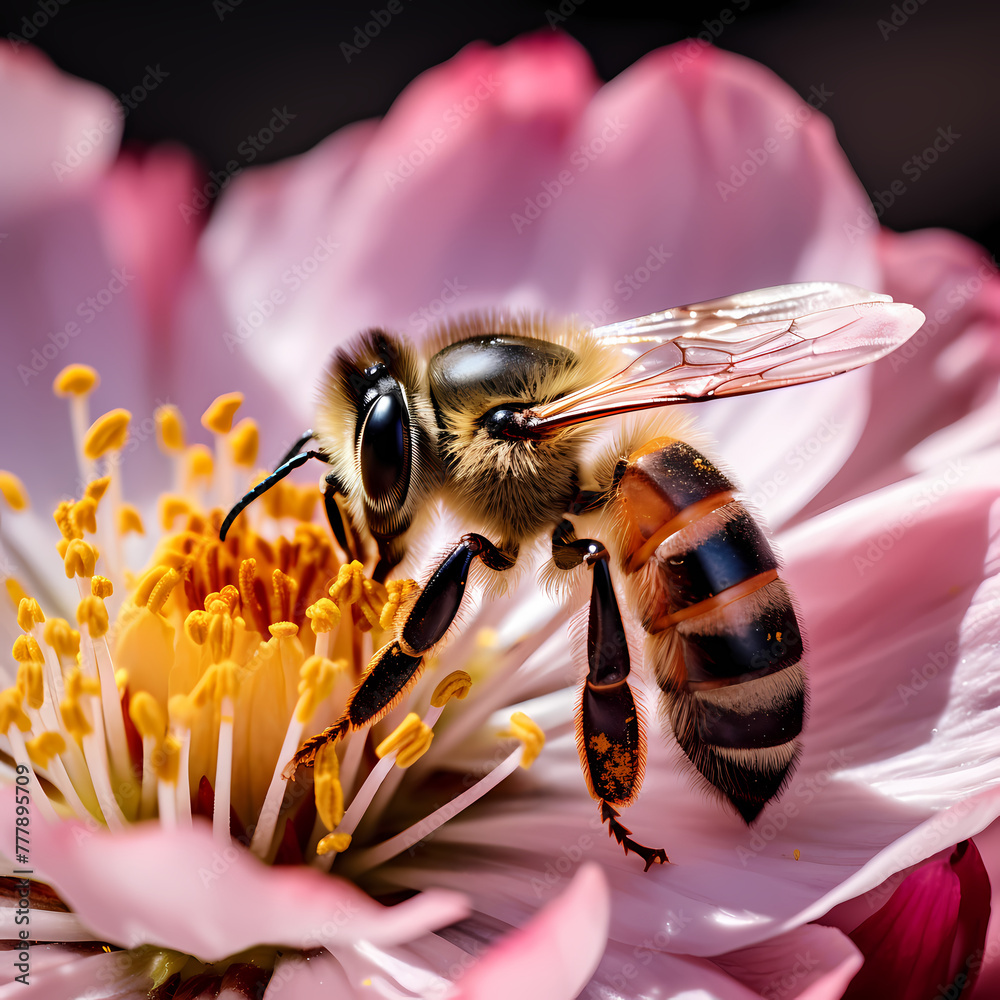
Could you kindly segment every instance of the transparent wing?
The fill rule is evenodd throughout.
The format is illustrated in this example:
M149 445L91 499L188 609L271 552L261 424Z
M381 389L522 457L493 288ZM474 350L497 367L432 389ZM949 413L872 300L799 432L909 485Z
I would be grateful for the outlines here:
M890 297L845 284L815 282L777 286L677 308L593 329L590 334L605 346L619 345L624 355L635 357L624 369L603 381L533 409L537 429L552 429L606 416L659 406L748 393L823 379L875 361L904 343L922 324L925 316L910 304L894 303Z

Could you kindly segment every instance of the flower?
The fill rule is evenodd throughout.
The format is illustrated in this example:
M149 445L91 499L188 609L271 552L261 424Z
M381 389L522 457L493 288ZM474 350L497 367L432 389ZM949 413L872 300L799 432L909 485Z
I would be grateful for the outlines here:
M600 90L582 51L561 36L535 36L498 49L474 47L413 82L382 123L352 125L301 158L231 179L191 257L182 238L203 218L197 185L174 197L175 217L154 198L131 200L134 214L166 218L176 275L173 295L135 296L131 278L112 299L134 319L85 304L107 287L114 265L93 230L117 231L94 191L99 165L56 205L13 219L10 239L35 239L6 290L18 306L68 239L95 252L86 274L75 253L53 315L38 326L56 336L80 304L95 311L86 357L123 396L106 402L152 416L151 399L197 414L217 393L236 385L259 416L262 451L275 456L311 419L305 391L332 345L377 322L419 339L443 316L501 305L579 314L596 323L753 287L806 279L847 280L913 302L930 318L911 346L870 369L811 386L706 405L697 414L777 535L811 643L812 708L802 760L788 787L751 830L692 784L666 740L650 734L646 783L625 818L641 840L663 842L675 864L644 873L605 836L581 778L571 728L578 672L565 641L565 615L538 594L529 574L507 598L484 602L443 656L465 661L483 628L494 627L500 682L476 684L450 724L406 774L386 805L404 815L436 802L435 781L494 770L497 730L519 709L545 729L546 745L536 764L405 852L352 870L372 891L419 895L437 917L412 921L403 938L290 961L293 981L306 992L326 977L362 993L364 978L421 995L452 982L468 995L573 996L601 958L585 996L639 996L698 989L715 996L840 996L861 964L861 954L841 930L811 923L840 902L860 897L892 875L978 833L1000 813L996 727L997 560L998 298L995 269L973 245L944 233L882 233L826 122L759 66L705 47L657 51ZM170 948L189 914L138 900L123 909L97 896L90 933L128 945L119 922L140 920L148 941ZM6 461L37 496L59 496L72 451L47 430L53 451L41 461L16 434ZM93 834L77 852L62 826L39 849L48 860L98 849L147 865L154 848L138 833ZM228 908L218 952L274 942L242 895ZM20 395L2 400L8 426L51 426L51 405L30 375ZM6 516L19 565L35 564L30 515ZM158 832L155 844L179 872L199 846ZM153 449L137 448L124 467L124 482L154 481ZM79 863L63 876L74 902L87 899L97 872ZM435 935L422 933L457 915L441 889L461 893L473 915ZM241 862L233 870L234 894L262 885ZM608 877L611 919L604 932L602 879L586 863L597 861ZM65 950L52 959L81 974L84 962ZM544 981L545 958L575 953ZM121 241L123 260L142 261L134 242ZM50 89L70 86L34 67ZM454 525L441 522L441 542L454 539Z

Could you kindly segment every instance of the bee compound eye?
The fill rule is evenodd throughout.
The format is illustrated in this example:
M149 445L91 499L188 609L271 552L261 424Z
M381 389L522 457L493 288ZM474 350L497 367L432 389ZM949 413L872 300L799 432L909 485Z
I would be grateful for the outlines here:
M389 391L378 396L367 412L360 435L360 472L365 493L373 505L382 509L400 507L405 499L408 489L410 475L411 453L409 430L409 417L405 402L398 391Z

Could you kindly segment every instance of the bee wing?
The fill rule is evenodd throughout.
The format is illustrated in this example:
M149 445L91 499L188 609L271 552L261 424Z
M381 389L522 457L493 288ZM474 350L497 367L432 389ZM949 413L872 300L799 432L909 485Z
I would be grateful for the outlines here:
M894 303L890 297L845 284L813 282L778 286L685 306L597 328L590 332L602 345L616 346L635 359L612 377L534 409L538 429L551 429L645 408L755 392L827 378L875 361L904 343L922 324L925 316L910 304Z

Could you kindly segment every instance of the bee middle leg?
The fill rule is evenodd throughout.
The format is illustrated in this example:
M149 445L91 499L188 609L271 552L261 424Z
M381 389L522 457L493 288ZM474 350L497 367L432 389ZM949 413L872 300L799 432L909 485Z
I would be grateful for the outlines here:
M465 535L437 567L415 601L398 632L397 638L376 653L356 688L349 697L344 713L336 723L301 746L287 770L291 773L300 764L311 765L320 748L326 743L341 738L349 731L379 722L396 704L405 692L419 677L423 667L423 655L442 639L457 615L465 590L472 561L478 557L490 570L505 571L514 565L516 557L500 549L482 535L471 533Z
M637 797L643 778L646 756L645 735L628 681L631 666L627 640L609 570L609 553L601 542L590 539L576 539L571 522L563 520L552 534L553 559L558 569L569 570L585 563L593 572L587 639L588 673L583 685L577 716L577 745L583 771L591 795L600 802L602 821L609 823L609 832L627 852L631 851L643 858L647 872L652 864L669 862L665 850L645 847L630 838L631 831L618 821L619 809L630 805Z

